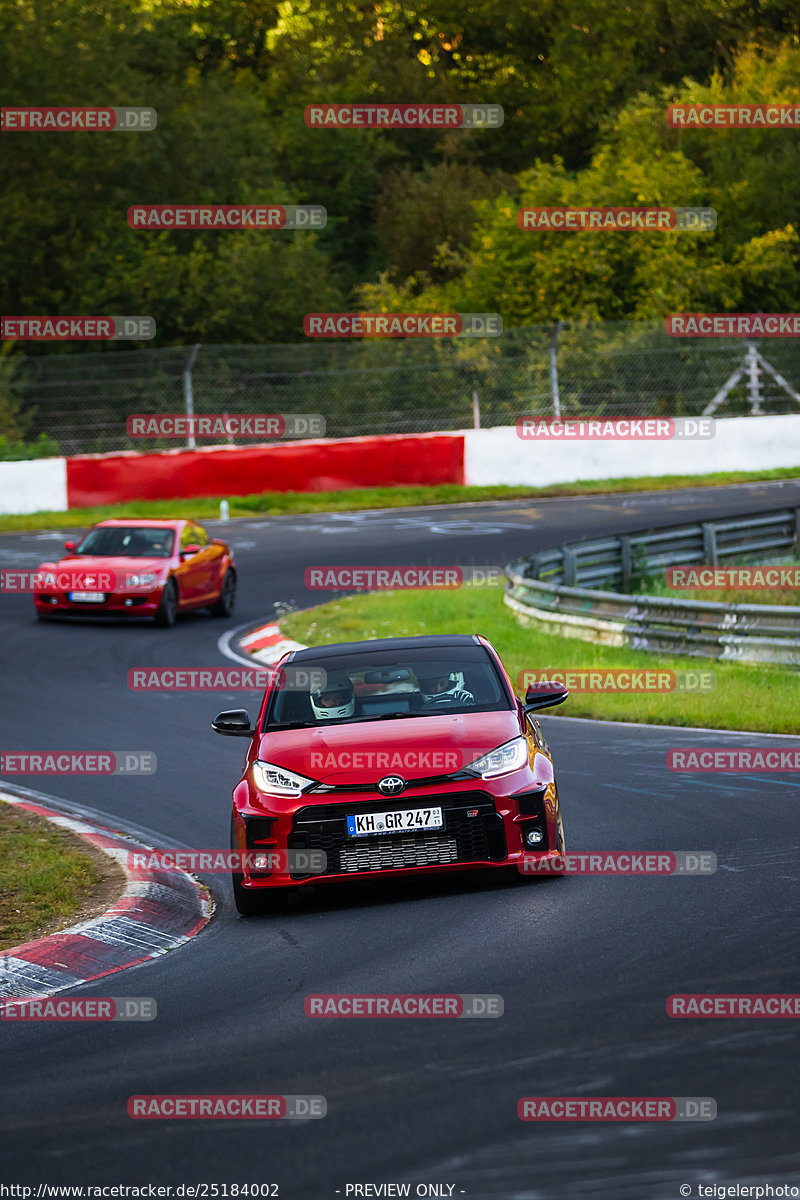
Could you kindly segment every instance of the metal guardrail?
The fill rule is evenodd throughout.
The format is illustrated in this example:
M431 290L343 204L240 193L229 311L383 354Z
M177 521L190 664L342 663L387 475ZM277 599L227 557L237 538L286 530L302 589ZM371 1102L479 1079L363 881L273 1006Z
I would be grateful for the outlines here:
M524 621L554 632L604 644L651 651L756 663L770 662L800 667L800 607L685 600L597 589L599 584L630 588L671 566L701 564L716 566L725 560L768 562L769 557L800 556L800 508L768 511L727 520L702 522L563 545L516 560L506 567L505 603Z

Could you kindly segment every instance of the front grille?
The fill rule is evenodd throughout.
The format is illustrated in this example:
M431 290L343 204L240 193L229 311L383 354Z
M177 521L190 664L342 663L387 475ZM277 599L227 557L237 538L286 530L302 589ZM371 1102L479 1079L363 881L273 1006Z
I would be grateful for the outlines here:
M353 839L353 845L341 847L339 853L339 867L341 873L443 864L458 861L458 847L456 837L432 833L401 837L387 835L372 839Z
M465 782L477 778L474 774L463 769L454 772L406 780L404 792L417 788L439 786L449 783ZM319 783L309 790L308 795L313 796L328 794L368 792L375 793L383 797L378 788L378 779L373 782L362 784L329 784ZM395 795L394 800L399 799Z
M416 805L402 803L402 797L390 801L382 800L358 801L335 805L310 806L297 811L287 843L289 849L322 850L327 856L326 875L344 875L362 871L378 871L408 867L420 867L461 862L501 861L508 856L502 818L496 813L493 799L484 792L469 792L427 797ZM391 812L400 807L433 807L443 808L444 828L412 834L390 834L353 838L346 833L346 815L361 812Z

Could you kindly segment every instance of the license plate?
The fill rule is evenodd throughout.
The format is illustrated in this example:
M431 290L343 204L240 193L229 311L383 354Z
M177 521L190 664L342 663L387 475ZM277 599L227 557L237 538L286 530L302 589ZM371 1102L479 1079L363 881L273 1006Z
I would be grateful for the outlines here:
M97 592L72 592L68 594L70 601L82 603L104 603L106 599L105 593Z
M346 815L347 832L350 837L360 837L379 834L388 834L402 832L420 832L443 827L442 809L437 807L397 810L390 812Z

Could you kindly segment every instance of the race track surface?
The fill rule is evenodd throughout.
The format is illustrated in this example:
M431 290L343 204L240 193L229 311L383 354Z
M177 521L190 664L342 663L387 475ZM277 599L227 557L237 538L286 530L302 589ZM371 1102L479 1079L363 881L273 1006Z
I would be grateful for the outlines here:
M81 989L81 994L154 996L159 1018L150 1024L0 1024L0 1123L4 1182L20 1184L278 1184L281 1200L332 1200L353 1183L453 1184L452 1196L497 1200L675 1200L682 1185L753 1182L800 1185L796 1022L789 1020L669 1020L664 1003L672 992L799 992L796 922L800 868L796 780L789 776L683 776L666 771L665 752L673 744L765 744L769 739L577 721L554 715L540 718L557 759L568 849L709 849L718 854L719 872L707 878L561 878L516 885L478 875L305 894L280 918L238 919L225 876L205 876L219 906L212 922L192 943L149 964ZM191 615L166 632L144 624L36 624L31 597L0 596L4 669L0 678L4 749L152 749L158 754L158 772L144 778L14 780L90 809L107 823L143 831L154 845L227 846L230 796L246 743L213 735L208 723L219 709L257 705L257 695L133 693L125 682L129 667L227 665L216 645L225 628L272 615L275 601L308 606L328 597L305 592L302 573L309 564L503 564L515 556L579 537L800 503L800 482L682 492L242 521L208 526L234 543L240 574L239 602L233 623ZM125 1109L133 1093L322 1093L329 1115L318 1122L133 1121ZM715 1122L674 1124L522 1123L515 1114L520 1096L569 1095L714 1096L720 1109ZM500 1020L310 1020L302 1001L311 992L500 993L506 1009ZM33 566L59 548L63 534L0 535L0 566Z

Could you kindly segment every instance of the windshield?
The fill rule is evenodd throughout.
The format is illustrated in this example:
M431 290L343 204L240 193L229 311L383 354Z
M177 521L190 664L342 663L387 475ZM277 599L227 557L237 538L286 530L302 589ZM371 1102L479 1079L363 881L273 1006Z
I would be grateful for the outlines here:
M263 729L283 728L346 722L363 722L394 718L416 718L458 713L499 711L511 709L512 703L491 657L481 645L440 648L364 652L293 662L286 672L287 685L276 690L271 699Z
M154 527L115 527L99 527L90 531L77 548L76 554L102 557L115 556L167 558L171 556L175 538L174 530Z

